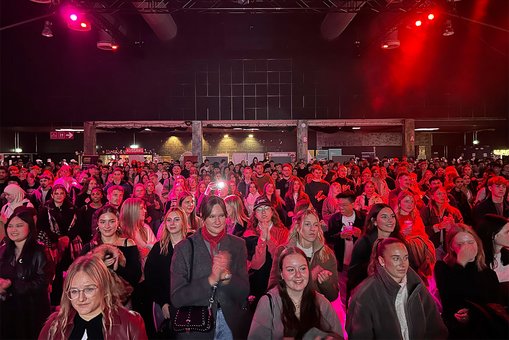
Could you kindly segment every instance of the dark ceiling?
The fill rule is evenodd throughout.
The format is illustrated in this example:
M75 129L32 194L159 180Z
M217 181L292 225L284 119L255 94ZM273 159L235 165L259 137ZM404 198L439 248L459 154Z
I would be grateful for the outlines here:
M144 1L151 6L138 11L130 1L55 1L51 4L40 4L25 0L2 0L0 4L1 90L1 126L22 126L76 124L88 120L212 119L339 118L384 118L401 117L429 119L440 118L472 117L473 123L486 117L508 118L509 108L509 1L503 0L416 0L336 1L320 0L270 1L266 0L208 1ZM210 103L198 104L196 74L212 75L210 68L219 68L219 92L223 83L224 64L234 68L234 60L291 60L292 76L288 110L282 103L285 95L278 91L279 111L269 107L270 92L265 95L267 109L241 107L242 113L237 117L233 104L226 109L221 104L215 114ZM89 14L94 28L91 32L76 32L68 29L59 11L70 2ZM177 27L175 39L164 42L139 12L172 17ZM121 45L116 53L96 49L98 28L107 28ZM323 22L336 13L342 16L335 23L346 27L336 39L326 39ZM380 43L396 27L399 31L400 49L382 51ZM438 14L434 23L419 29L411 28L414 19L431 10ZM52 21L53 38L41 37L44 20ZM446 37L442 35L445 22L450 19L456 34ZM194 77L194 94L187 93L186 82ZM223 94L210 96L206 95L221 103ZM349 25L345 24L347 15L354 17ZM168 34L168 25L159 30ZM244 117L251 110L254 116Z

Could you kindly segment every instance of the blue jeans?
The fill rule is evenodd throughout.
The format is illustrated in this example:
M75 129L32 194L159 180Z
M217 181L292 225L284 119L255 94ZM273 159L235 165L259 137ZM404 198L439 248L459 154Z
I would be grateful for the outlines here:
M224 315L220 307L217 311L216 316L216 322L215 329L214 340L233 340L233 336L231 331L225 320Z

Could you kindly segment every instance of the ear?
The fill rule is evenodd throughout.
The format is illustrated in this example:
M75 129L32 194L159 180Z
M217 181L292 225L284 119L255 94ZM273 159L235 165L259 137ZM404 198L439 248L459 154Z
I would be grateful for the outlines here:
M377 257L379 264L383 267L385 267L385 262L382 256L378 256L378 259Z

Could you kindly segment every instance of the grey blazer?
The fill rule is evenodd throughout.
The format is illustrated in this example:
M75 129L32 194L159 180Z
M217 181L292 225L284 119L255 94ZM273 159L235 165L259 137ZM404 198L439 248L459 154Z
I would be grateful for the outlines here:
M213 290L208 281L212 266L212 258L207 244L199 230L191 236L194 244L194 256L192 282L189 282L190 273L191 247L190 240L187 239L177 244L173 254L171 266L171 303L176 308L188 305L206 306ZM220 283L217 289L213 310L215 316L219 305L222 310L228 325L232 332L235 339L246 338L250 323L248 311L247 299L250 291L247 267L247 253L245 242L242 238L227 234L219 244L219 250L228 251L231 256L231 263L230 270L232 277L229 284L224 285ZM178 338L197 339L214 339L214 331L207 333L180 333Z

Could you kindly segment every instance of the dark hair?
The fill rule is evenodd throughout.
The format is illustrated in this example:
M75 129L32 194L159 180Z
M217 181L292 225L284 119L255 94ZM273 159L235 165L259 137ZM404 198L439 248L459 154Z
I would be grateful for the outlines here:
M387 208L394 212L394 210L388 205L384 203L378 203L373 205L369 211L365 221L365 234L370 234L376 231L377 227L373 224L382 209ZM390 235L400 239L402 237L399 237L400 231L399 223L397 218L395 218L395 226L394 231Z
M190 192L188 191L184 191L179 195L178 200L178 207L182 207L182 204L184 200L188 197L192 197L195 202L195 206L188 218L189 226L192 230L196 230L199 228L199 224L196 217L196 199L194 195Z
M5 233L7 236L7 229L10 222L16 217L27 223L29 228L29 233L26 240L22 251L24 255L27 251L32 252L37 244L37 230L35 220L35 216L37 215L37 211L33 208L24 206L18 206L13 212L6 222L4 226ZM4 254L3 259L9 259L9 257L14 256L15 244L12 240L7 237L5 237L6 250Z
M493 244L495 235L499 233L504 226L509 223L509 219L499 215L493 214L486 214L481 221L477 230L477 231L482 242L485 254L485 258L486 264L493 268L494 262L494 248ZM502 265L507 265L509 262L509 250L505 248L502 248L501 253L501 259Z
M317 303L316 293L314 291L311 287L311 271L309 267L309 263L305 254L302 250L297 247L287 247L281 252L278 263L279 272L283 274L283 261L287 256L297 254L301 255L305 260L308 267L308 283L304 289L302 296L300 308L300 319L295 316L295 306L288 294L286 288L286 284L282 277L279 280L278 289L282 303L282 308L281 319L284 329L284 336L292 336L296 339L301 339L308 330L314 327L321 328L321 316L320 309Z
M346 190L346 191L340 193L335 197L338 199L346 199L350 201L350 203L351 203L355 202L356 196L354 192L350 190Z
M212 210L215 205L219 205L221 208L225 216L227 216L227 213L226 206L223 199L218 196L210 195L211 196L206 196L201 204L200 209L201 215L203 219L204 220L209 217L212 212Z
M113 206L109 204L107 204L95 211L92 218L92 228L94 233L92 241L93 244L98 245L102 244L103 242L102 241L101 234L98 227L98 223L100 216L107 213L111 213L115 215L119 221L119 225L120 223L119 210ZM117 234L120 235L122 234L120 227L117 231Z

